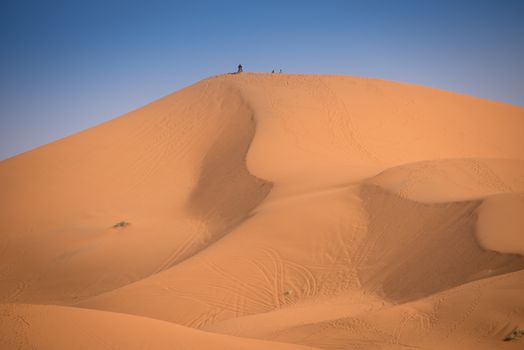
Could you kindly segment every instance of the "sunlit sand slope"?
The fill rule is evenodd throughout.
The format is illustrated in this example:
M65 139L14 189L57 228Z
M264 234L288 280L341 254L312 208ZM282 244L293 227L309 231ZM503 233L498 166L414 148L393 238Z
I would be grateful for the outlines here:
M15 305L0 305L0 347L5 350L18 349L101 349L186 349L190 350L211 349L238 350L243 349L314 350L310 347L249 339L204 332L161 321L128 315L59 306L29 305L21 304Z

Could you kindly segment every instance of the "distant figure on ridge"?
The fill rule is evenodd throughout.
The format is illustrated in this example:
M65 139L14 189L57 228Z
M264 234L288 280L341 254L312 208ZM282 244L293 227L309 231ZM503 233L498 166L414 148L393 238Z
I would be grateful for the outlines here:
M239 73L243 72L243 66L240 64L239 63L237 73Z

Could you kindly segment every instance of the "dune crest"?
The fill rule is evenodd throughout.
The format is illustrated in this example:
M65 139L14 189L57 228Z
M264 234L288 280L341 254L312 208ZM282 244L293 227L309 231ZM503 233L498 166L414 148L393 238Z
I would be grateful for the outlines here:
M272 348L279 349L379 349L520 348L523 339L503 343L504 333L524 324L523 276L524 108L413 85L345 76L242 73L209 78L111 121L1 162L0 167L0 344L10 350L24 345L56 349L71 347L56 329L75 323L86 325L86 330L72 329L76 348L109 347L139 348L138 343L158 348L168 347L242 349Z

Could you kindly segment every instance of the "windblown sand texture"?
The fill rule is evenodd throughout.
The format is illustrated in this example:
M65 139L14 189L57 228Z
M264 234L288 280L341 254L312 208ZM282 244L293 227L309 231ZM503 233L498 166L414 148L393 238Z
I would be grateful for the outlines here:
M524 108L413 85L345 76L267 74L241 73L210 78L165 97L135 111L85 131L0 162L0 349L280 349L284 350L315 349L524 349L524 339L502 340L517 327L524 327Z

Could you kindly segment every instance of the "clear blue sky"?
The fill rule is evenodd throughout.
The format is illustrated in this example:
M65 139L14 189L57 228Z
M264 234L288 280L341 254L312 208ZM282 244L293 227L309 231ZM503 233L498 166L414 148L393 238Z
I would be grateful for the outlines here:
M524 0L432 0L286 1L207 1L103 0L77 1L3 0L0 4L0 160L117 116L210 75L231 71L241 62L247 71L268 71L280 68L289 73L328 73L375 77L421 84L524 106Z

